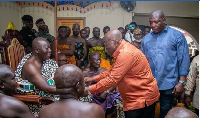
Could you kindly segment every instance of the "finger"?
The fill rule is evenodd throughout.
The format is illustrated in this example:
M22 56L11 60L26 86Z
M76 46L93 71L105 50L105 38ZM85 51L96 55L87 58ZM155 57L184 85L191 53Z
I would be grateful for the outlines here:
M175 87L172 93L175 93L176 89Z

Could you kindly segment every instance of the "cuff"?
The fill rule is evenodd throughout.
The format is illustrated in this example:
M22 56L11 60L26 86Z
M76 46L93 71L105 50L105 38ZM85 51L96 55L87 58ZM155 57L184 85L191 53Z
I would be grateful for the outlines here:
M93 79L96 83L97 82L100 80L101 76L99 75L97 75L93 77Z
M96 89L95 85L96 87L95 83L94 85L89 86L89 90L91 94L95 94L95 87Z
M185 94L187 95L190 95L191 91L185 90Z

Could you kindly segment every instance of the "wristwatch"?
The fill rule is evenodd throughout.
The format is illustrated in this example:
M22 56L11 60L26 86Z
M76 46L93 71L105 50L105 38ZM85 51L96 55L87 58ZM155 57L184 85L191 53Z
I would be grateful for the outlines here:
M91 94L89 90L89 87L86 87L86 88L88 95L92 95Z
M185 81L183 80L179 80L180 84L181 82L183 86L184 85Z
M110 93L110 91L108 90L105 91L108 93Z

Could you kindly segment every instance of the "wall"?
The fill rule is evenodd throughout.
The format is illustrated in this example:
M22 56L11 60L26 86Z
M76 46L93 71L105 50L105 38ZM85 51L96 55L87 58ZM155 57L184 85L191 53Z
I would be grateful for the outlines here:
M166 20L167 24L171 25L176 26L185 30L191 34L196 40L199 44L199 2L197 1L156 1L137 1L135 11L134 9L135 14L133 18L133 21L140 25L148 25L149 27L149 14L154 10L159 9L163 11L166 17ZM146 8L147 9L142 9L142 8ZM147 7L150 6L152 7Z
M18 29L19 30L21 28L20 21L21 23L20 18L20 6L19 6L13 2L5 1L0 1L0 17L1 15L0 22L0 40L2 40L1 36L3 36L5 32L5 31L7 28L7 26L9 22L13 22L17 30Z
M99 27L101 32L100 34L103 35L103 27L107 25L111 27L111 29L116 29L119 27L124 27L126 24L131 22L132 20L132 13L129 13L123 10L120 5L118 1L114 3L111 7L105 7L106 5L106 1L104 1L104 6L102 9L102 2L96 3L95 4L95 9L93 9L89 11L87 11L87 8L83 9L82 8L82 13L80 13L80 9L78 6L76 12L76 6L68 5L63 5L59 6L57 16L60 17L84 17L86 18L86 22L85 26L87 26L91 28L91 29L94 27ZM26 7L22 7L22 15L27 14L33 16L35 22L38 18L42 17L48 26L49 26L50 34L54 35L54 14L53 10L45 9L47 8L37 7L32 7L28 6ZM84 10L88 12L85 13L83 12ZM67 12L67 8L68 6L69 10ZM63 12L63 6L65 10ZM73 12L71 9L73 6ZM59 12L59 7L60 7L60 11ZM89 35L92 36L92 33ZM94 4L91 5L94 6ZM36 26L33 27L36 28Z
M137 1L136 3L136 7L134 11L136 13L149 13L153 11L154 10L158 9L163 10L166 16L175 16L188 17L199 16L199 1Z

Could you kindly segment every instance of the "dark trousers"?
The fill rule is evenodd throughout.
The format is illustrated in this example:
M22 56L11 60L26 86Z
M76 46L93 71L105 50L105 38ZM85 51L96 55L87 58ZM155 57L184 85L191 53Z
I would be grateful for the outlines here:
M196 109L195 107L195 112L199 118L199 109Z
M125 118L154 118L155 116L155 103L147 107L145 103L145 107L140 109L125 111L124 110L125 116Z
M174 89L173 87L172 89L164 90L160 90L160 118L163 118L167 115L168 111L172 109L173 102L174 96L172 93Z

